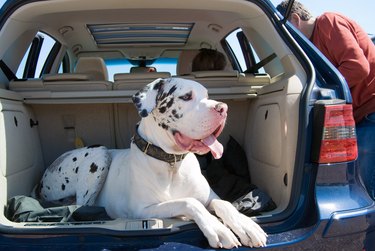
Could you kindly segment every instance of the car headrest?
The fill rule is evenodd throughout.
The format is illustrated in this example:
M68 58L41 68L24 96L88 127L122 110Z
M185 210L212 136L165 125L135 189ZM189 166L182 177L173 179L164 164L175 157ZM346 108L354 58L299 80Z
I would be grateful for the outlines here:
M80 57L77 62L75 72L78 73L86 74L90 74L94 76L95 80L101 80L108 81L108 72L107 68L103 59L99 57Z

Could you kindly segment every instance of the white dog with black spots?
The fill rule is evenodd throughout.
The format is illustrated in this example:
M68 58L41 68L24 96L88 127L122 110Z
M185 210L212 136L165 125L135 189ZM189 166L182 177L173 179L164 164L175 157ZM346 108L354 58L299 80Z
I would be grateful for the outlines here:
M111 218L165 218L183 216L195 221L212 247L231 248L243 245L253 247L266 246L267 235L252 219L238 212L229 202L221 200L212 190L201 172L195 153L204 154L210 151L215 158L220 158L223 152L223 147L217 139L226 124L228 106L224 103L209 99L207 91L202 85L194 81L180 78L171 78L167 79L158 79L149 84L132 97L142 119L138 125L130 149L116 150L109 150L104 147L96 147L77 149L64 154L47 169L39 185L39 196L46 200L59 200L71 196L76 196L76 204L103 206Z

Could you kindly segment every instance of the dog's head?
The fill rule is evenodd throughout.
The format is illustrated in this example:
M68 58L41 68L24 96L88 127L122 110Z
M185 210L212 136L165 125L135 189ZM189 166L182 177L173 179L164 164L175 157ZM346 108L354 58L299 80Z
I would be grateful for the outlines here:
M211 151L215 158L220 158L223 151L223 147L217 140L224 127L227 115L228 106L224 103L209 99L207 91L202 85L194 81L180 78L170 78L166 79L158 79L149 84L138 92L133 97L133 101L141 117L153 116L154 120L158 126L165 130L172 135L176 145L182 150L203 154Z

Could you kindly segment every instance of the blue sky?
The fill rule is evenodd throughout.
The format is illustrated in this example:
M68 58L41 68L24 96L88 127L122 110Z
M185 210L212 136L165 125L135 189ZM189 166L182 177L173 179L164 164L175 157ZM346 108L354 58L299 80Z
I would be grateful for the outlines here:
M358 0L354 1L350 0L299 0L305 7L309 9L311 13L315 16L317 16L327 11L332 12L338 12L347 16L356 21L360 25L362 26L367 33L375 35L375 0ZM276 6L282 1L280 0L270 0Z

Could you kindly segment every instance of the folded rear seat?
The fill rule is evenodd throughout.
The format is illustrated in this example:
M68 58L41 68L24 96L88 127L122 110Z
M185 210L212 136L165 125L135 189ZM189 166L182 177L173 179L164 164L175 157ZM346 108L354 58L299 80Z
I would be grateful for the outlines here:
M227 87L249 85L264 85L270 83L270 76L267 74L248 74L240 73L237 71L215 70L217 71L198 71L192 72L188 75L181 76L184 78L193 79L203 84L207 87Z
M14 80L10 82L9 87L12 90L21 92L44 91L91 91L112 90L112 82L108 81L108 72L103 59L98 57L83 57L78 59L75 73L49 74L45 75L40 79Z
M240 87L251 88L255 90L259 89L264 85L270 84L271 80L269 75L260 73L252 74L246 73L241 73L231 68L230 64L226 65L225 69L221 70L201 71L192 71L192 62L197 54L199 53L199 50L185 50L180 53L179 57L176 71L178 76L183 78L195 80L195 81L199 82L209 89L216 88L223 88Z

